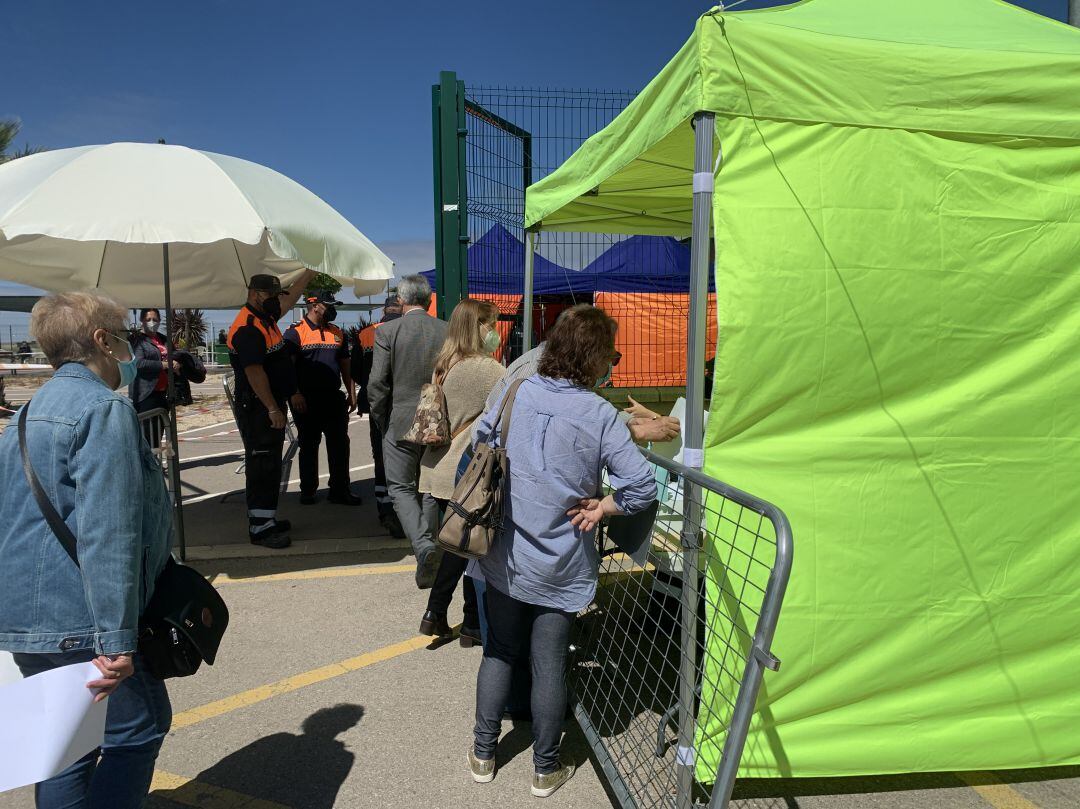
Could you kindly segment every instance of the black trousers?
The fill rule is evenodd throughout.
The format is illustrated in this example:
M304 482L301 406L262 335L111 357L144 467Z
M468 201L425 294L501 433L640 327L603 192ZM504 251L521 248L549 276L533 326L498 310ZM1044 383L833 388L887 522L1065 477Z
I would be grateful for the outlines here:
M463 579L462 592L464 601L463 614L463 627L478 631L480 627L478 602L472 578L464 575L468 562L465 558L446 552L443 556L433 585L429 597L427 609L438 614L446 614L459 581Z
M301 414L294 411L293 416L297 431L299 455L300 490L302 494L314 494L318 488L318 455L322 437L326 436L326 445L329 476L328 486L332 494L342 495L348 493L350 484L349 473L350 443L348 433L348 416L346 399L342 390L335 391L304 393L307 406L306 412Z
M369 436L372 452L374 471L374 488L378 513L381 517L394 513L394 507L388 491L384 461L383 444L383 436L374 420L369 413L368 417L369 429Z
M282 459L285 429L274 429L271 425L268 411L253 393L241 397L236 403L238 425L245 450L245 467L246 499L250 529L258 534L258 528L271 526L276 516L282 472ZM277 406L284 411L284 402Z
M140 414L159 408L168 409L168 402L167 393L163 391L152 391L146 398L135 404L136 412ZM164 426L164 422L148 422L143 425L144 436L152 449L157 449L160 445Z

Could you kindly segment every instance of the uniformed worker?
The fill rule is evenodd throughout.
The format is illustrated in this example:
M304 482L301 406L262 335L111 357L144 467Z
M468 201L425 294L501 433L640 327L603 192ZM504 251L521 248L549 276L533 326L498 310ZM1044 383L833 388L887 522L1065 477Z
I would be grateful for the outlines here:
M401 307L395 294L386 299L381 320L367 325L358 335L352 361L353 377L358 385L358 412L370 413L370 407L367 399L366 388L372 367L375 331L381 325L401 317ZM369 417L369 436L373 460L374 488L380 524L395 538L406 538L388 492L382 447L383 439L374 419Z
M316 291L305 296L306 316L286 330L283 338L294 347L298 391L290 398L299 444L300 502L307 506L317 502L319 445L325 434L329 477L328 502L347 505L360 505L362 499L351 492L349 474L350 446L348 431L349 414L356 409L356 394L349 363L349 349L342 329L333 324L340 303L329 291Z
M276 276L265 274L251 275L248 287L248 298L229 330L226 341L235 375L235 401L237 421L245 449L246 502L248 513L249 537L252 543L275 549L287 547L291 542L289 520L277 520L277 507L282 474L282 454L286 423L285 404L297 390L293 361L277 323L283 313L294 306L301 292L314 273L308 270L284 293Z

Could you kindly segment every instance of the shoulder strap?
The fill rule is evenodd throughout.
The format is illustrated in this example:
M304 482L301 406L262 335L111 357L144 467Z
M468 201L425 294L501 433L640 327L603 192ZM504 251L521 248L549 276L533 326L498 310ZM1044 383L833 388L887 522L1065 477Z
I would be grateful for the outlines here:
M46 521L64 549L78 568L79 565L76 538L50 502L34 471L30 461L26 439L26 418L29 407L29 401L21 410L18 420L18 436L24 473L40 510Z
M519 389L526 380L526 378L522 378L517 380L511 384L500 408L498 421L500 432L500 447L505 451L508 438L510 424L514 402Z

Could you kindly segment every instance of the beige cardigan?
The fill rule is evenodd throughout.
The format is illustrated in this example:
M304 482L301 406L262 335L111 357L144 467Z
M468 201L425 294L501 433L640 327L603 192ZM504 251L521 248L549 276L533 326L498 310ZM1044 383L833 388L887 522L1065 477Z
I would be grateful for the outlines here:
M458 464L471 439L471 422L484 414L487 396L505 374L505 368L491 356L474 356L458 362L450 370L442 385L446 400L451 433L459 433L448 446L427 447L421 462L419 491L440 499L449 499L453 492Z

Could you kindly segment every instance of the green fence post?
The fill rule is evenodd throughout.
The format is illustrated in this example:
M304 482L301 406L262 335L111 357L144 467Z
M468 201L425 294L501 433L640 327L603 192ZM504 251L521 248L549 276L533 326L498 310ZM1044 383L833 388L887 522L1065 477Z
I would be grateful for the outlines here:
M465 157L466 135L464 82L457 80L455 72L442 71L438 85L433 86L433 139L435 214L437 307L439 317L447 319L457 302L468 295L467 266L467 191Z

